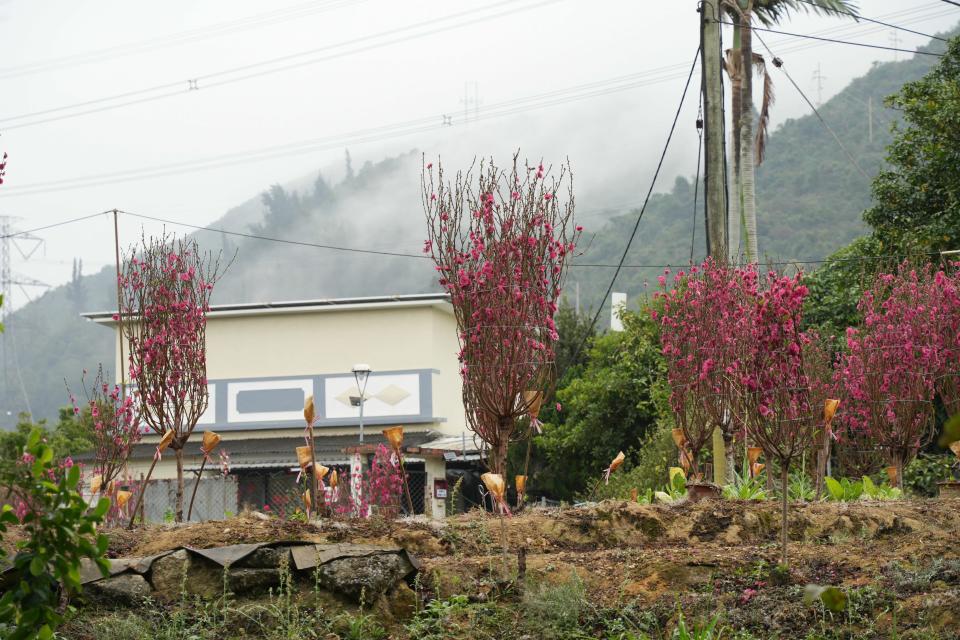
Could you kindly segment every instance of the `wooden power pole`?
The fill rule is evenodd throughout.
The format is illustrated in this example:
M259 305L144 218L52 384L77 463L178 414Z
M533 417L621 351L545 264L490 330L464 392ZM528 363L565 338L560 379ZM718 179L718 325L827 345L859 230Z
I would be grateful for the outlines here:
M726 179L725 131L721 55L721 33L719 0L702 0L699 11L701 42L702 96L704 121L705 159L704 176L705 218L708 255L718 262L727 263L729 255L728 231L729 219ZM712 437L714 483L724 486L728 473L725 443L719 428L715 428Z
M707 247L708 254L716 261L724 263L728 261L728 206L726 186L725 131L722 77L719 0L703 0L700 5L702 92L704 120L705 162L704 174Z

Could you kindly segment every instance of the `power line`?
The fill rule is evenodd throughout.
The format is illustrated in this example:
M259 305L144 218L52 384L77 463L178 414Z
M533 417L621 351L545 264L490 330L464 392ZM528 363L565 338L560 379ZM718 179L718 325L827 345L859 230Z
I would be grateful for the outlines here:
M593 332L600 315L604 307L604 303L610 295L624 264L637 232L664 162L683 107L693 74L700 56L701 48L698 44L697 49L686 80L677 109L660 157L643 204L638 214L632 230L609 285L588 328L569 362L575 362L590 336ZM562 377L563 371L558 375L558 379Z
M310 0L312 1L293 6L200 27L136 42L123 44L77 53L67 56L46 59L14 66L0 68L0 78L17 77L107 60L121 56L126 56L217 37L265 26L269 26L352 5L358 5L367 0Z
M60 222L11 233L4 235L0 235L0 239L4 239L27 235L40 231L63 226L105 215L110 211L98 212L100 213L91 214L66 220Z
M809 99L799 86L793 79L785 68L782 59L776 57L759 34L755 35L773 59L773 64L782 71L789 81L800 94L813 111L819 121L831 135L849 159L851 163L866 180L870 181L871 177L867 174L854 157L842 142L838 136L821 115L819 111Z
M482 13L525 0L503 0L495 3L449 15L420 22L308 50L192 77L177 81L76 103L0 118L0 123L25 119L140 96L136 99L71 113L5 126L5 130L12 130L119 108L188 93L205 88L211 88L355 54L475 24L563 1L559 0L544 0L489 14L418 32L416 30ZM349 46L370 42L364 46L319 57L295 62L201 85L202 81L214 79L297 59ZM410 31L414 33L379 42L376 39L402 34Z
M7 187L0 193L0 197L15 197L172 175L216 168L311 152L349 143L353 144L376 141L434 130L444 130L442 113L431 116L339 134L210 157L204 159L83 176L55 181L39 182ZM541 108L560 105L584 99L597 97L668 81L682 76L671 72L676 66L669 66L513 99L491 104L477 116L477 120L493 119Z
M960 2L957 2L953 0L941 0L941 1L955 6L960 7Z
M842 14L854 17L858 21L868 22L911 33L932 39L947 42L948 40L937 36L928 34L872 18L867 17L854 12L838 8L832 8L828 10L832 13ZM812 0L798 0L799 2L822 9L822 5Z
M831 43L877 49L938 57L944 57L944 55L939 53L917 50L911 50L894 47L829 38L805 34L801 34L751 26L751 31L759 31L792 37L801 38ZM734 23L725 21L716 21L720 24L731 26L739 26Z

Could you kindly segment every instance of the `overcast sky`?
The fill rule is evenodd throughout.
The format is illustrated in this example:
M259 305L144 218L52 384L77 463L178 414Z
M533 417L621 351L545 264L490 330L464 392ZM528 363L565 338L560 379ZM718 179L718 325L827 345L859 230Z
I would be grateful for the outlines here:
M150 3L119 0L0 0L0 87L0 149L10 154L5 185L0 188L0 215L20 216L19 228L30 228L113 208L206 225L272 183L288 182L324 167L336 179L348 147L357 165L414 148L462 162L473 153L505 155L519 146L528 155L568 155L578 174L578 207L587 210L616 203L605 199L605 184L628 176L636 179L636 202L642 199L699 40L694 0L275 0L172 0ZM764 37L812 99L818 99L814 71L820 66L824 101L877 61L893 60L896 53L768 35ZM14 252L14 270L54 285L69 279L73 257L83 258L87 273L113 263L112 222L103 217L38 233L47 243L28 263ZM861 0L860 13L928 33L950 28L960 19L960 9L935 0ZM779 28L887 45L894 43L890 29L800 14ZM677 174L692 175L696 149L693 129L694 95L659 186L666 191ZM798 95L784 81L779 88L773 123L808 112ZM123 244L139 237L141 221L121 217ZM480 121L463 125L465 84ZM901 31L896 44L909 50L927 39ZM125 172L160 166L157 178L131 180ZM357 246L391 246L372 230ZM344 134L369 129L362 140L344 140ZM16 289L13 302L18 307L26 298ZM213 168L198 170L196 164L210 159ZM579 86L573 93L543 94ZM532 102L508 102L535 96Z

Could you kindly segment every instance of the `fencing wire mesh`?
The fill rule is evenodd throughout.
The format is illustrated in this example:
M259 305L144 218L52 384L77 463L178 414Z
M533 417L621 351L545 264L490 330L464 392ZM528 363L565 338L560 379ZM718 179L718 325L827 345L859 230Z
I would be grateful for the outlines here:
M225 476L218 476L201 478L196 489L196 495L190 522L202 522L210 520L221 520L238 513L238 485L237 478L231 475ZM154 523L173 521L176 510L177 479L163 479L149 481L144 494L142 510L145 521ZM195 477L187 476L184 483L183 516L185 521L196 483Z

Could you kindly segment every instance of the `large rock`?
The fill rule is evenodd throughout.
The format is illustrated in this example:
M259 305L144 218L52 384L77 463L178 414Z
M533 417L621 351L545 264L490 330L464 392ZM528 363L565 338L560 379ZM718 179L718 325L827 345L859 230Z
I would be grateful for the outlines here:
M90 600L104 604L137 605L152 593L150 585L143 576L133 573L125 573L87 584L84 592Z
M178 599L184 591L190 595L198 595L205 598L213 598L222 594L224 587L224 568L213 562L188 553L184 548L153 561L150 573L150 581L158 596L169 601Z
M372 602L412 572L415 569L403 553L379 553L363 556L339 558L321 565L318 570L320 583L329 590L345 595L357 601Z

